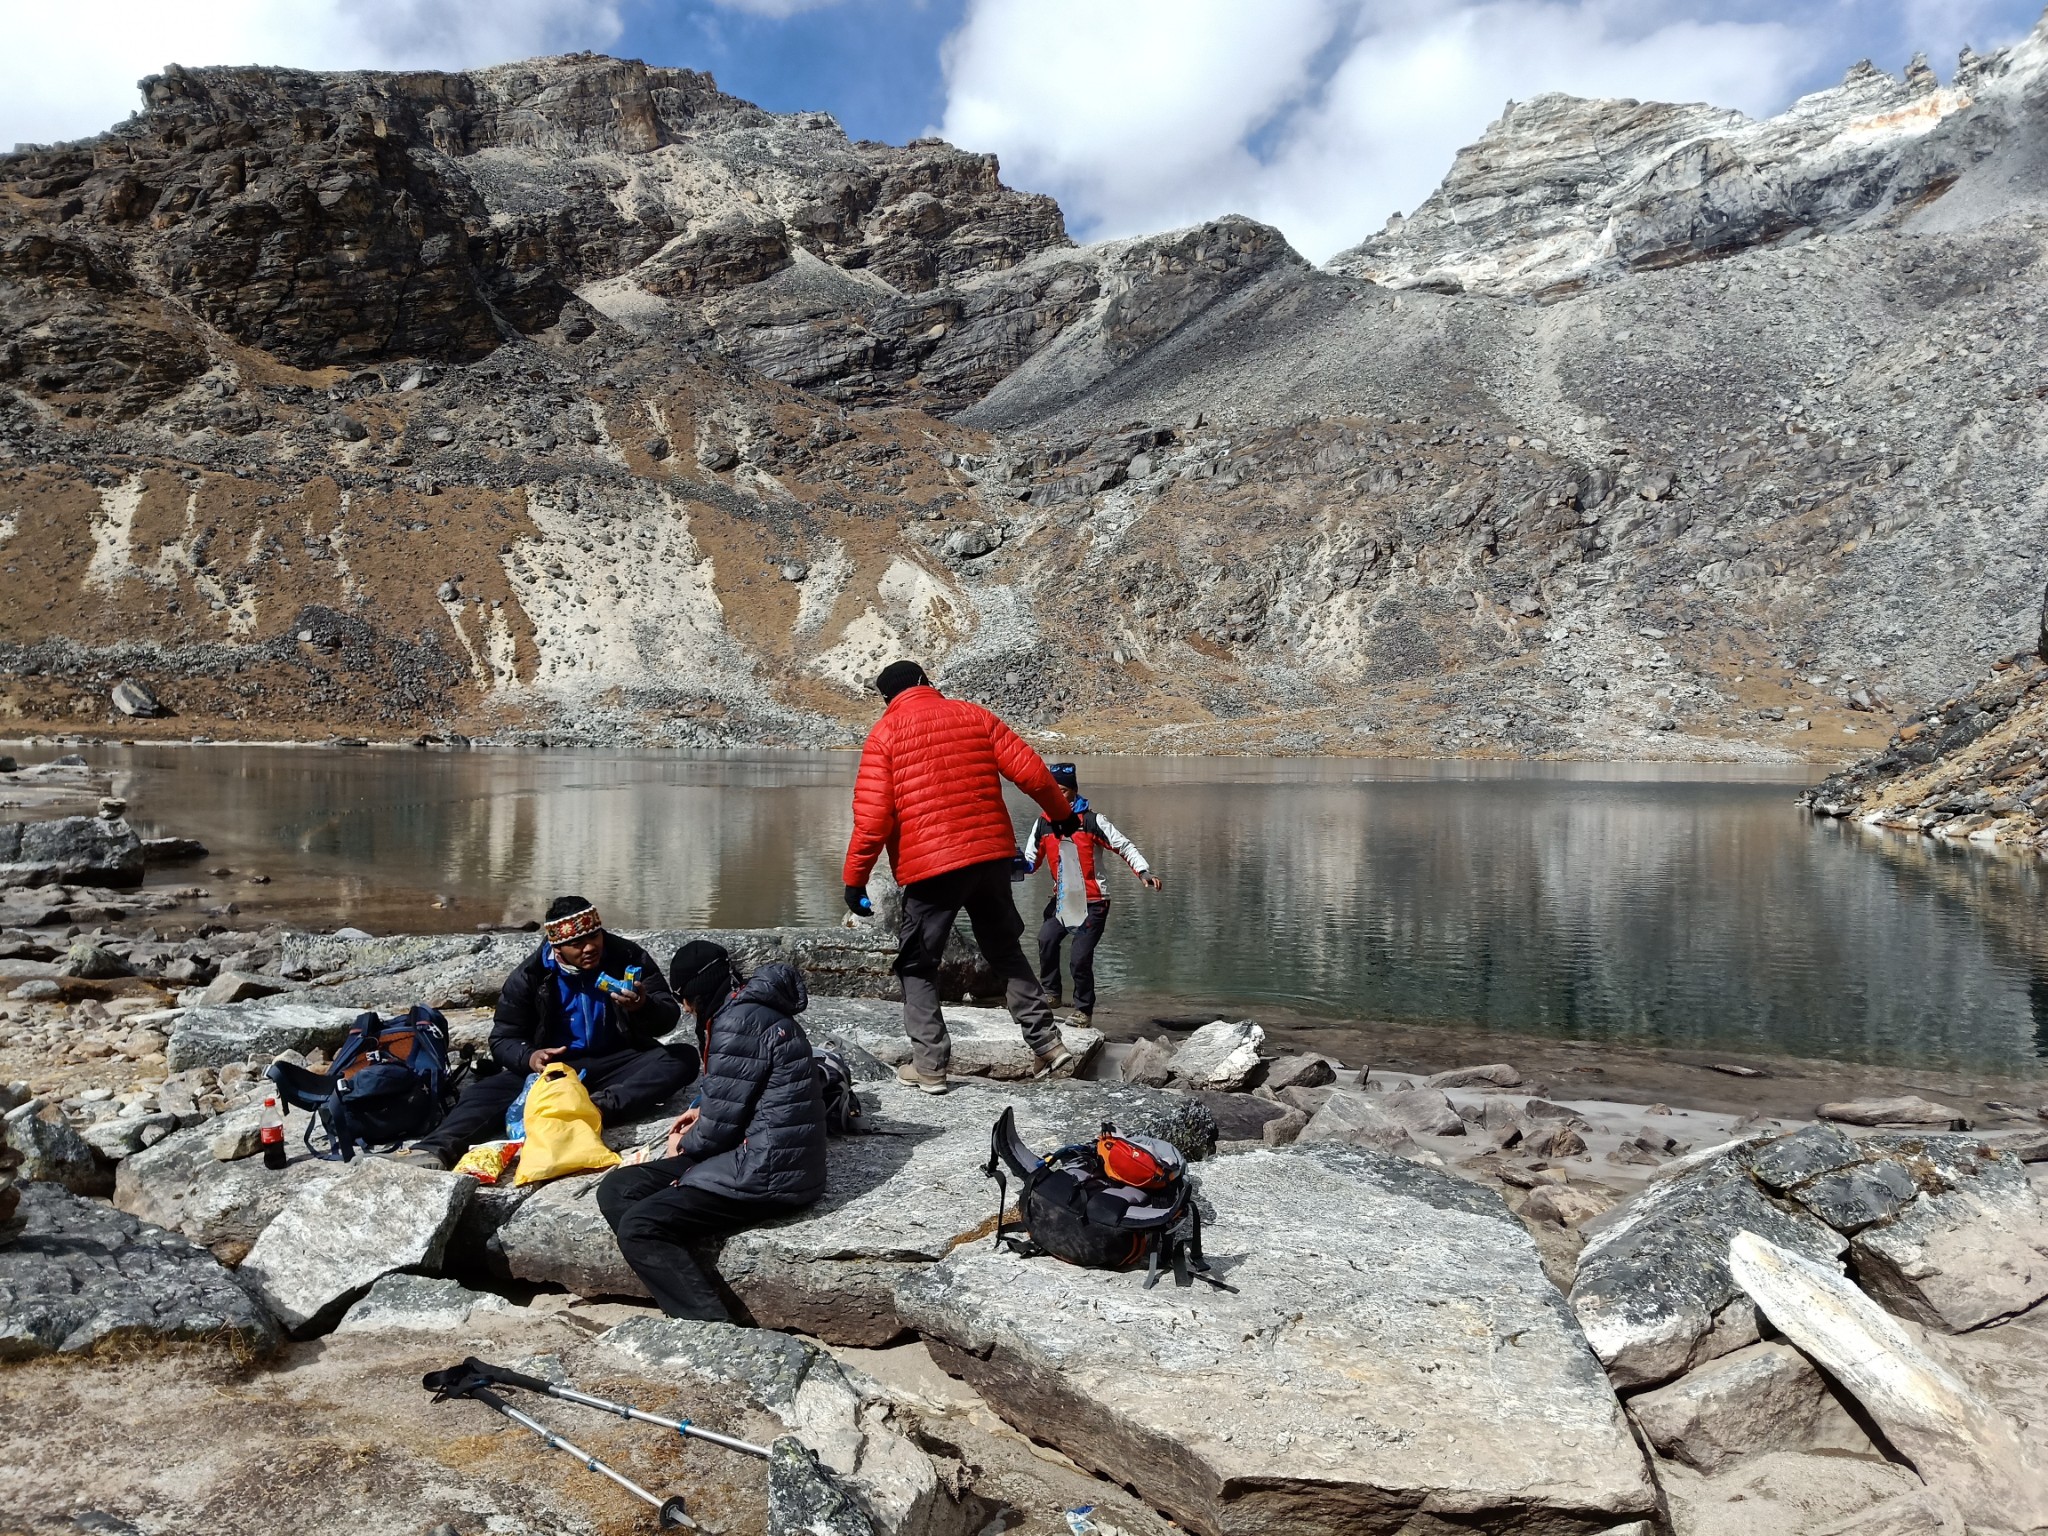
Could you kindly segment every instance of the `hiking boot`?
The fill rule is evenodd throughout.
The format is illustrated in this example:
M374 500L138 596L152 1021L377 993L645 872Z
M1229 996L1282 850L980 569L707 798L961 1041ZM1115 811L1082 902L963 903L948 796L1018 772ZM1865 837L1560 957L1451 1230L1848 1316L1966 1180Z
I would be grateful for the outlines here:
M1051 1077L1074 1062L1074 1055L1062 1045L1055 1048L1051 1053L1037 1056L1038 1069L1036 1076L1042 1078Z
M913 1063L905 1062L896 1069L896 1075L899 1081L915 1087L928 1094L937 1095L946 1093L950 1086L949 1077L944 1073L927 1075L920 1072Z
M425 1147L414 1146L384 1155L394 1161L411 1166L427 1168L437 1171L447 1171L448 1165L441 1155Z

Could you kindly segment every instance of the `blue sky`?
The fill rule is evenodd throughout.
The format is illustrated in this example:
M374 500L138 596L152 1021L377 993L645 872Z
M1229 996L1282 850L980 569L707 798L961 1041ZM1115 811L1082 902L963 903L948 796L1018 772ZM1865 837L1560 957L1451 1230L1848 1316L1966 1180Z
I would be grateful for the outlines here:
M1546 91L1716 103L1760 115L1776 111L1866 56L1895 73L1921 49L1946 79L1964 42L1986 50L2022 38L2040 16L2037 0L1080 0L93 0L65 7L42 0L0 0L0 144L85 136L133 109L135 79L168 63L280 63L312 68L461 67L583 48L710 70L724 89L776 110L829 110L852 135L898 142L935 129L962 146L999 153L1010 183L1058 196L1079 239L1149 232L1235 211L1277 223L1304 253L1318 260L1376 230L1390 212L1411 211L1507 101Z

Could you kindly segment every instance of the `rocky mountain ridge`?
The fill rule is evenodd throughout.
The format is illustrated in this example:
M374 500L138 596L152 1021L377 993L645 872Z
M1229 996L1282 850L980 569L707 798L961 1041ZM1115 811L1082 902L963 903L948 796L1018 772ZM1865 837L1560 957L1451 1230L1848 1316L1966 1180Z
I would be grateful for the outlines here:
M1762 125L1705 109L1544 100L1512 109L1407 224L1318 270L1249 220L1076 249L1050 200L1004 187L993 159L927 140L901 148L850 141L824 114L772 115L721 93L707 75L582 55L443 76L171 69L145 83L145 111L97 139L0 160L0 703L22 725L168 735L481 734L520 740L847 743L872 712L861 681L898 653L1055 739L1112 749L1832 758L2014 644L2040 587L2043 363L2040 347L2044 32L1939 84L1868 71ZM143 682L164 717L113 715L110 688ZM1672 241L1618 245L1621 216Z

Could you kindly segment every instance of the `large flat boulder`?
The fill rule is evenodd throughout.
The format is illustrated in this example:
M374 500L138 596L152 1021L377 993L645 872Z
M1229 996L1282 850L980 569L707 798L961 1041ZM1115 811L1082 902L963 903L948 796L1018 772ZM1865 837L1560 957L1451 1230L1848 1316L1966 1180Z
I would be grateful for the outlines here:
M166 1054L169 1071L178 1072L201 1066L220 1066L234 1060L265 1064L283 1051L306 1053L316 1048L330 1052L340 1044L361 1007L334 1006L296 999L265 998L242 1002L182 1009L171 1022Z
M1772 1325L1857 1401L1889 1442L1931 1486L1953 1498L1971 1527L2024 1531L2048 1524L2048 1473L2022 1441L2014 1422L1969 1388L1950 1367L1927 1351L1898 1319L1885 1312L1832 1265L1780 1247L1753 1233L1740 1233L1731 1242L1730 1271Z
M45 821L0 823L0 886L36 886L64 884L127 888L142 884L144 860L140 837L122 819L80 816Z
M1034 1077L1041 1068L1037 1058L1006 1009L953 1005L944 1010L952 1047L951 1072L1013 1082ZM858 1046L892 1068L910 1059L910 1045L903 1029L902 1004L879 999L815 996L801 1020L815 1043L831 1036ZM1060 1026L1064 1046L1075 1057L1074 1071L1084 1066L1103 1047L1104 1035L1090 1027Z
M119 1162L116 1169L113 1200L118 1209L175 1232L211 1250L223 1263L238 1264L279 1211L311 1183L337 1177L348 1166L298 1153L306 1118L299 1111L287 1112L287 1146L295 1151L285 1170L269 1170L258 1157L223 1162L213 1154L214 1138L255 1121L261 1109L251 1106L177 1132Z
M896 1306L896 1282L911 1270L935 1263L961 1242L993 1230L997 1187L984 1176L991 1127L1005 1105L1016 1105L1020 1132L1041 1151L1093 1135L1106 1120L1127 1131L1169 1137L1198 1157L1214 1147L1215 1127L1203 1106L1180 1096L1134 1086L1062 1081L1009 1085L970 1081L937 1098L892 1081L862 1085L870 1131L832 1141L827 1193L818 1203L793 1217L739 1232L703 1255L756 1324L805 1332L835 1344L876 1346L900 1337L908 1330ZM490 1239L490 1248L512 1278L564 1285L580 1294L646 1294L623 1262L594 1198L597 1175L557 1181L520 1205Z
M279 965L282 975L314 983L307 1000L392 1011L419 1001L441 1006L492 1006L507 973L539 944L537 934L397 935L357 938L317 935L292 935L283 942ZM700 937L725 945L746 972L772 961L792 962L803 971L813 995L900 998L900 985L894 973L895 936L873 926L835 927L763 929L630 931L624 935L643 945L662 967L683 944ZM941 972L941 992L949 1000L998 992L992 975L970 940L958 932L950 940Z
M1707 1360L1758 1341L1753 1310L1727 1267L1728 1242L1739 1232L1756 1232L1791 1250L1831 1262L1847 1248L1845 1238L1816 1217L1773 1200L1750 1176L1748 1147L1737 1147L1652 1186L1589 1228L1569 1297L1588 1339L1618 1387L1637 1387L1664 1382Z
M345 1165L340 1177L312 1182L297 1193L265 1228L242 1262L241 1278L294 1333L314 1332L380 1277L400 1269L437 1267L475 1181L371 1156Z
M244 1354L267 1355L281 1342L275 1321L208 1252L181 1237L53 1185L30 1185L21 1191L22 1230L13 1242L0 1246L0 1361L21 1360L52 1353L83 1353L103 1348L199 1341L225 1342Z
M706 1382L738 1388L747 1399L782 1421L829 1475L821 1479L793 1465L780 1475L771 1470L771 1529L790 1532L865 1533L872 1530L911 1536L944 1536L978 1526L960 1524L962 1511L949 1494L931 1458L894 1425L888 1399L868 1391L824 1349L786 1334L722 1324L639 1317L620 1324L597 1339L598 1348L628 1362L637 1374L683 1387L695 1397ZM852 1507L831 1495L842 1485L854 1495Z
M975 1386L1006 1420L1210 1536L1458 1530L1601 1532L1654 1516L1657 1493L1601 1366L1543 1272L1533 1241L1498 1198L1474 1185L1392 1158L1352 1148L1321 1146L1230 1155L1200 1169L1209 1259L1238 1293L1166 1283L1148 1292L1137 1274L1083 1270L1048 1259L1020 1259L978 1241L903 1277L897 1305L945 1365Z
M1748 1456L1787 1450L1828 1450L1875 1456L1880 1454L1811 1363L1795 1349L1780 1342L1761 1342L1710 1361L1676 1381L1629 1398L1629 1413L1657 1452L1707 1474Z
M560 1286L581 1296L648 1297L648 1292L626 1263L594 1198L602 1173L561 1178L528 1192L502 1217L484 1242L491 1266L514 1279Z
M515 1312L515 1304L494 1293L472 1290L451 1279L396 1273L382 1276L348 1310L335 1329L336 1333L418 1332L454 1336L478 1319Z

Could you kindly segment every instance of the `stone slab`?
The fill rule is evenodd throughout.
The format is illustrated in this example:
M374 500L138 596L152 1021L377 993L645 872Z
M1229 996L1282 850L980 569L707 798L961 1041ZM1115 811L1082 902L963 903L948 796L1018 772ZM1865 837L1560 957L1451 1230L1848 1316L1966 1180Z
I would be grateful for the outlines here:
M1845 1239L1816 1218L1772 1203L1749 1177L1745 1147L1737 1147L1679 1176L1658 1182L1602 1220L1581 1252L1569 1299L1587 1335L1618 1387L1646 1386L1666 1381L1718 1354L1756 1341L1753 1326L1716 1327L1717 1318L1743 1297L1726 1264L1729 1240L1739 1232L1759 1233L1796 1252L1831 1261L1846 1249Z
M289 1201L257 1239L241 1265L243 1282L296 1334L311 1333L378 1278L397 1269L436 1267L474 1185L467 1177L402 1164L387 1158L369 1157L344 1165L341 1176L312 1182Z
M1105 1119L1132 1133L1165 1135L1199 1157L1214 1147L1215 1125L1201 1105L1181 1096L1130 1085L1058 1081L1008 1085L969 1079L937 1098L892 1081L861 1085L870 1132L832 1140L826 1195L797 1216L737 1233L704 1255L751 1319L765 1327L796 1329L835 1344L876 1346L907 1332L895 1306L896 1282L911 1269L934 1263L961 1242L993 1231L997 1186L983 1175L991 1128L1005 1105L1016 1105L1021 1134L1040 1151L1096 1134ZM491 1249L514 1278L562 1285L581 1294L645 1295L624 1263L593 1197L597 1176L559 1180L519 1207L490 1240Z
M275 1321L209 1253L179 1236L46 1183L21 1189L20 1235L0 1248L0 1361L16 1361L54 1353L85 1353L104 1348L167 1343L224 1343L246 1355L268 1355L282 1340Z
M518 1310L512 1302L497 1294L472 1290L454 1280L410 1274L388 1274L377 1279L349 1309L335 1329L336 1333L381 1332L421 1332L452 1335L470 1324L473 1317L507 1314Z
M1977 1394L1915 1340L1901 1321L1884 1311L1830 1264L1784 1249L1751 1232L1735 1235L1730 1244L1730 1272L1772 1324L1860 1404L1891 1445L1933 1487L1953 1498L1970 1525L2025 1531L2048 1523L2048 1474L2022 1442L2013 1422Z
M1882 1456L1834 1396L1818 1371L1797 1350L1780 1342L1760 1342L1710 1361L1676 1381L1628 1399L1629 1412L1657 1452L1708 1474L1746 1456L1784 1450L1825 1450Z
M1017 1082L1034 1077L1040 1069L1037 1058L1006 1009L948 1005L944 1011L952 1046L951 1073ZM801 1021L815 1043L829 1036L857 1045L891 1068L910 1059L910 1046L903 1028L901 1004L878 999L815 996ZM1063 1042L1076 1061L1062 1073L1071 1076L1085 1068L1103 1046L1104 1036L1095 1029L1063 1025L1059 1027Z
M331 1052L340 1044L354 1018L368 1006L342 1007L305 1001L302 996L289 1001L266 998L237 1003L182 1009L171 1022L166 1053L168 1069L173 1072L237 1061L266 1065L282 1051L309 1052L316 1048Z
M119 1209L176 1232L211 1250L222 1262L238 1265L262 1232L287 1203L311 1183L337 1177L347 1165L317 1159L300 1151L306 1118L299 1110L287 1111L286 1144L293 1154L285 1170L272 1171L257 1158L225 1162L214 1157L211 1142L225 1130L256 1122L261 1106L248 1106L174 1133L121 1161L116 1167L113 1201Z
M1481 1529L1597 1533L1655 1514L1656 1489L1600 1366L1543 1271L1531 1238L1491 1192L1366 1150L1325 1146L1228 1155L1202 1170L1208 1257L1238 1294L1166 1284L1147 1292L1139 1275L1083 1270L1048 1259L1024 1260L977 1243L904 1277L897 1301L945 1365L972 1383L1006 1420L1208 1535Z

